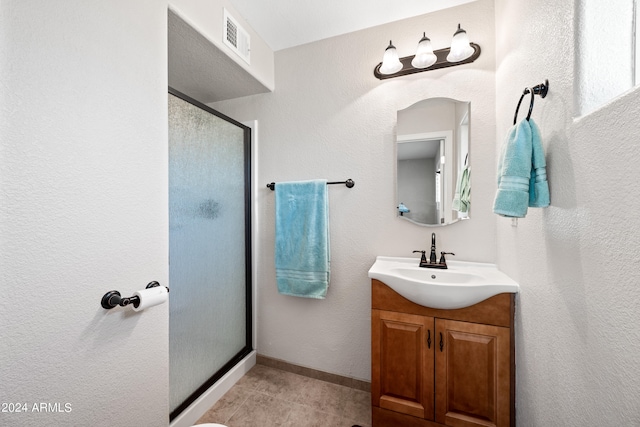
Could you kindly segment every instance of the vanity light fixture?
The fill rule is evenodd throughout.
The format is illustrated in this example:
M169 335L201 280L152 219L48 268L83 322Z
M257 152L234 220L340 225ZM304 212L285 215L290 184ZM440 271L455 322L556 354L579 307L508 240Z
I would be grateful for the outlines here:
M480 46L474 43L470 43L466 32L458 23L458 27L453 37L450 48L445 48L434 51L432 47L430 39L424 33L418 44L415 56L399 58L395 46L390 42L384 54L383 61L376 66L374 70L374 75L379 79L384 79L402 76L415 73L470 63L473 62L480 56L481 50Z
M458 23L458 27L453 37L449 54L447 56L447 62L459 62L464 60L470 57L474 52L474 48L470 46L469 39L465 30L460 28L462 27Z
M429 67L434 64L438 60L433 50L430 39L426 37L426 33L423 33L423 38L419 41L415 56L411 62L412 66L420 69Z
M386 75L393 74L399 71L403 68L403 64L400 61L395 47L390 39L389 46L386 48L381 65L379 68L380 72L381 73Z

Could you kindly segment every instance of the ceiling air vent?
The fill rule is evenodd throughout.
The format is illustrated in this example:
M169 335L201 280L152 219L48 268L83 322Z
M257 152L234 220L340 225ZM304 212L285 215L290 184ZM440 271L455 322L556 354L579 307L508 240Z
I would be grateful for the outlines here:
M250 36L239 24L237 20L232 17L226 9L224 9L224 15L223 38L225 44L246 62L250 65Z

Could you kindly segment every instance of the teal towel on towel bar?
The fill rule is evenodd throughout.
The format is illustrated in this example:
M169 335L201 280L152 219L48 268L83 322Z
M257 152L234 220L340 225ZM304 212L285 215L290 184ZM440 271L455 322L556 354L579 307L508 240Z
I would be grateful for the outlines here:
M529 199L529 184L531 176L531 161L532 149L531 130L528 121L524 120L511 127L503 144L498 169L498 188L494 202L493 211L500 215L512 217L525 217L527 212Z
M546 165L539 131L532 119L528 120L524 119L510 128L503 145L498 167L498 189L494 200L493 211L498 214L503 216L521 218L526 216L529 207L545 207L549 205L549 197L548 184L546 178Z
M532 138L532 164L529 188L529 207L548 207L550 203L549 192L546 170L546 164L544 152L539 130L532 118L529 122L531 128Z
M330 272L330 251L327 180L313 180L309 181L275 183L276 211L275 262L277 286L279 294L318 299L325 299L329 284Z

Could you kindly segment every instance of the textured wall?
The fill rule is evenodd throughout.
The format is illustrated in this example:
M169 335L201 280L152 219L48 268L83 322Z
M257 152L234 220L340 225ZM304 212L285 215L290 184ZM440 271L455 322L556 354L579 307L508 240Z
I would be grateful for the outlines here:
M496 75L496 109L498 142L510 126L516 104L524 87L550 79L550 93L544 100L536 99L533 115L541 130L546 152L552 206L544 210L534 209L513 228L509 219L497 218L498 265L521 284L516 313L517 417L518 426L640 426L640 371L637 364L640 350L640 274L637 267L640 250L639 200L634 194L640 174L640 127L637 118L640 113L640 91L636 89L585 117L572 118L574 91L579 92L585 88L575 83L574 52L574 3L543 0L520 2L497 0L496 5L497 70Z
M274 241L274 193L262 186L258 198L261 238L258 257L258 351L262 354L317 369L362 379L370 379L370 281L366 274L378 255L411 256L413 250L428 249L432 230L438 234L438 249L455 252L461 260L495 261L495 220L490 210L495 171L494 38L494 2L482 0L451 9L276 52L276 90L272 92L211 105L238 120L257 119L260 123L259 182L300 180L325 177L330 180L355 179L356 187L332 186L330 190L332 277L327 299L320 301L278 295L276 289L273 253ZM471 123L473 182L472 220L441 228L421 227L396 218L395 171L395 134L396 112L429 97L448 97L471 102ZM423 31L427 31L436 48L448 46L458 22L462 22L472 39L483 47L482 56L472 64L383 81L377 80L372 73L391 38L398 48L400 56L412 55Z
M139 313L118 308L108 312L99 305L104 292L115 289L129 295L153 279L165 284L168 278L167 211L167 153L166 2L116 0L107 2L67 0L63 2L3 0L0 15L0 268L0 402L26 404L27 413L0 412L0 426L160 426L168 424L168 303ZM40 403L47 404L40 413Z

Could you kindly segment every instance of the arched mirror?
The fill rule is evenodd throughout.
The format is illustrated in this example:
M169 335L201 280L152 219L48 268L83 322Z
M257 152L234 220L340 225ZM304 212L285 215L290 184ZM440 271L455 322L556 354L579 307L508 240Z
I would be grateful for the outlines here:
M397 177L397 207L398 216L417 224L429 226L439 226L451 224L460 220L469 218L470 205L469 130L469 103L446 98L432 98L420 101L397 113Z

